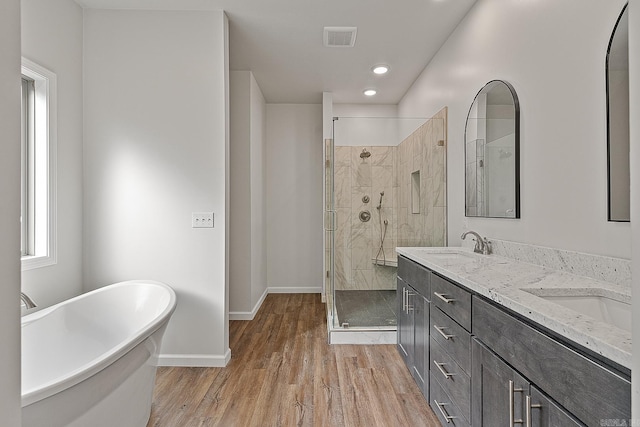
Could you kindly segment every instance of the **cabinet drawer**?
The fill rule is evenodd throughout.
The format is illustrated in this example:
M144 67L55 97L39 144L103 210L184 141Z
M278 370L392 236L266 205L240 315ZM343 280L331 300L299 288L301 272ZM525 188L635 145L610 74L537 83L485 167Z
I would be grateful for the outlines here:
M446 351L460 366L467 374L471 375L471 361L470 348L471 336L467 331L445 314L439 308L434 308L431 312L431 327L430 332L433 339L441 345L442 349Z
M629 380L580 354L499 308L475 296L473 306L473 332L485 344L527 378L581 421L590 426L599 426L601 420L613 419L628 420L631 414L631 385Z
M432 274L431 281L432 296L431 301L439 308L457 322L469 332L471 329L471 294L457 285L435 274Z
M431 350L430 364L431 376L437 380L453 401L467 420L470 419L470 394L471 386L470 378L442 348L432 337L430 350Z
M432 370L431 374L430 385L430 406L440 421L441 425L445 426L464 427L469 427L469 423L468 423L460 410L446 393L437 380L433 377L435 373Z
M404 257L400 256L398 259L398 267L397 272L398 276L415 289L416 291L430 300L430 295L431 289L430 284L430 280L432 273L424 267Z

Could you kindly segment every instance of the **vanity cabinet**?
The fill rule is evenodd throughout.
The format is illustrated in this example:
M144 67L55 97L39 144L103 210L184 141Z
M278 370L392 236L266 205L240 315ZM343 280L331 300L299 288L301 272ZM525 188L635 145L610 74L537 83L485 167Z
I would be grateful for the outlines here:
M531 410L531 419L530 426L549 427L563 426L570 427L575 427L583 425L566 412L552 400L546 396L538 389L533 384L530 388L530 401L525 403Z
M630 372L587 351L578 349L568 340L460 285L403 257L398 257L398 349L442 425L453 426L495 427L499 426L542 427L629 425L631 412L631 391Z
M399 257L398 262L397 295L397 348L411 374L425 397L429 399L428 361L429 357L429 318L430 302L428 298L430 290L430 271L412 261Z
M473 362L473 414L474 426L508 426L521 425L527 427L574 427L583 425L537 388L478 340L474 338L472 342Z
M477 296L473 296L473 322L474 344L472 350L472 378L473 386L472 411L474 420L481 420L485 413L488 400L483 392L485 375L492 376L485 366L489 357L482 348L487 348L512 369L525 377L533 386L534 393L523 387L527 391L511 393L508 397L516 400L515 411L521 411L518 398L525 399L528 395L533 405L543 405L539 408L534 406L532 412L540 423L531 426L545 425L544 419L564 419L551 425L576 425L601 426L603 422L629 423L631 411L631 389L630 378L605 365L585 356L566 345L562 340L541 331L497 306ZM496 424L489 423L478 425L492 426ZM548 397L543 400L541 390ZM561 413L571 414L562 418ZM501 386L508 387L508 381ZM575 424L578 419L582 424ZM516 419L521 415L516 413Z
M432 272L432 309L430 315L431 354L430 377L430 385L432 389L442 389L440 400L432 398L430 402L441 422L451 425L460 426L470 425L471 417L471 366L470 361L471 293L446 279Z

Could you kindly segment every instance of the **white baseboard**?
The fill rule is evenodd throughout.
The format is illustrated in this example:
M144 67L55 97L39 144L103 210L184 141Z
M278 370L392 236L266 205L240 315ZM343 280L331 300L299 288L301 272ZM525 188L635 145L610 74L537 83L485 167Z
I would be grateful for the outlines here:
M282 286L280 287L269 287L268 289L269 293L322 293L322 287L290 287Z
M231 358L231 350L227 349L226 353L223 355L195 354L160 354L158 358L158 366L168 366L191 367L225 367L229 362Z
M253 320L265 299L267 294L286 293L322 293L322 287L283 287L268 287L255 305L251 312L229 312L229 320Z
M229 312L229 320L253 320L256 314L260 308L266 297L269 292L269 290L267 287L255 305L252 311L248 312Z

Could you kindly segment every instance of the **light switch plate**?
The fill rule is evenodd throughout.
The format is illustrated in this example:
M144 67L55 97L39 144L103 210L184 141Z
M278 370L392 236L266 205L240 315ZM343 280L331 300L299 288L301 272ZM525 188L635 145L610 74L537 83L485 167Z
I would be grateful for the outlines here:
M192 228L214 228L214 212L192 212Z

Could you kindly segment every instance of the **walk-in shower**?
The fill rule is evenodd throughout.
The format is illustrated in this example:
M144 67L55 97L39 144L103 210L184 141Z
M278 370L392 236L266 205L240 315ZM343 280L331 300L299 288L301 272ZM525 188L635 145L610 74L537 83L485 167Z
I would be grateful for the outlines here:
M326 295L330 331L394 331L396 326L396 290L397 246L446 246L446 109L430 119L398 118L334 118L332 139L325 140L325 235Z

